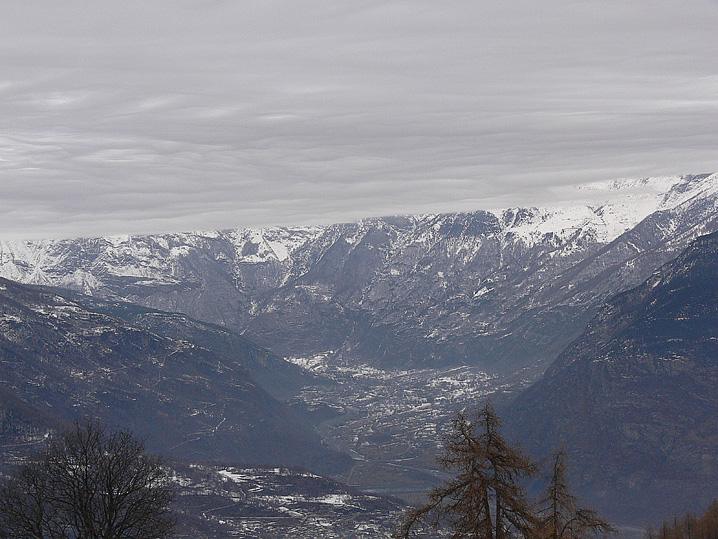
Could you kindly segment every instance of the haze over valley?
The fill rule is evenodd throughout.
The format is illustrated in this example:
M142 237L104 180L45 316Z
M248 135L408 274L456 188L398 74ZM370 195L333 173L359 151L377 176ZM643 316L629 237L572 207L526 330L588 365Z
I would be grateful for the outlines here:
M474 409L489 396L505 418L507 430L537 457L544 457L559 442L569 450L573 482L579 494L621 525L638 526L661 520L669 510L700 509L716 495L710 488L716 478L713 380L716 375L712 300L718 269L713 232L718 231L718 176L706 174L587 184L581 188L603 195L603 203L377 218L345 224L58 240L0 240L0 322L4 463L8 465L42 443L49 432L87 413L132 429L170 459L188 529L207 537L252 536L263 522L282 536L311 537L321 528L331 537L388 535L405 502L417 503L431 486L447 478L435 460L456 410ZM306 490L293 492L284 479L292 474L306 478Z

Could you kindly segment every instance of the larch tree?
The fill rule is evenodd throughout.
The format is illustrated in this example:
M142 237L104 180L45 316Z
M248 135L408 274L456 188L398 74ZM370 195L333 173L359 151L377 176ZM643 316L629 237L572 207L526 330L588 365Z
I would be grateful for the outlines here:
M579 507L577 499L570 491L567 476L567 457L564 450L559 450L554 454L548 487L538 504L539 512L538 534L541 539L577 539L585 537L590 534L605 534L615 533L616 529L603 519L593 510Z
M435 528L448 527L452 539L472 538L491 539L506 539L517 532L525 537L534 537L537 522L522 485L523 480L535 474L537 466L521 449L508 443L501 433L501 421L488 401L472 418L460 413L452 420L451 431L445 441L443 453L438 460L443 469L458 472L456 477L431 490L428 503L408 512L394 536L398 539L410 539L425 523Z

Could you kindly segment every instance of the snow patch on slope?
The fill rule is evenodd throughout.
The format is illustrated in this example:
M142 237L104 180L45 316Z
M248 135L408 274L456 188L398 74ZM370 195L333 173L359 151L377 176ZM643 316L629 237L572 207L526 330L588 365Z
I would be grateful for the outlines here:
M296 250L322 233L325 228L316 226L314 227L274 227L259 229L244 229L229 231L229 235L237 253L237 260L246 263L260 263L269 260L275 260L283 262L289 259Z

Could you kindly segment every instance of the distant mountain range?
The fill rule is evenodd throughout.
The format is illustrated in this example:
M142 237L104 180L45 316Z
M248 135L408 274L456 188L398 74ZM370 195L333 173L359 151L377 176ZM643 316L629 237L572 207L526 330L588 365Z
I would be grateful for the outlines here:
M718 493L718 233L698 238L681 255L652 274L644 283L609 300L579 337L555 361L540 380L505 407L507 424L526 449L539 457L545 457L552 448L564 447L569 453L576 485L591 502L626 523L656 523L686 511L700 512Z
M69 288L98 297L181 313L237 331L282 356L303 356L330 352L335 360L365 363L386 367L474 364L493 372L506 373L526 370L528 377L540 373L583 329L606 299L643 281L660 265L671 259L699 235L718 230L718 174L599 183L586 186L577 194L606 201L600 204L375 219L340 225L50 241L0 242L0 275L20 282Z

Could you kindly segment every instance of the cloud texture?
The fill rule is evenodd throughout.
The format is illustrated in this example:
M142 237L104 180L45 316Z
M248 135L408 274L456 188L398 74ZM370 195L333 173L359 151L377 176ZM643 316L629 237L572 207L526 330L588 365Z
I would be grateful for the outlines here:
M714 1L550 1L545 2L405 1L121 1L4 2L0 28L0 237L55 237L345 221L375 215L453 211L556 201L565 186L594 180L716 171L718 120L718 4Z

